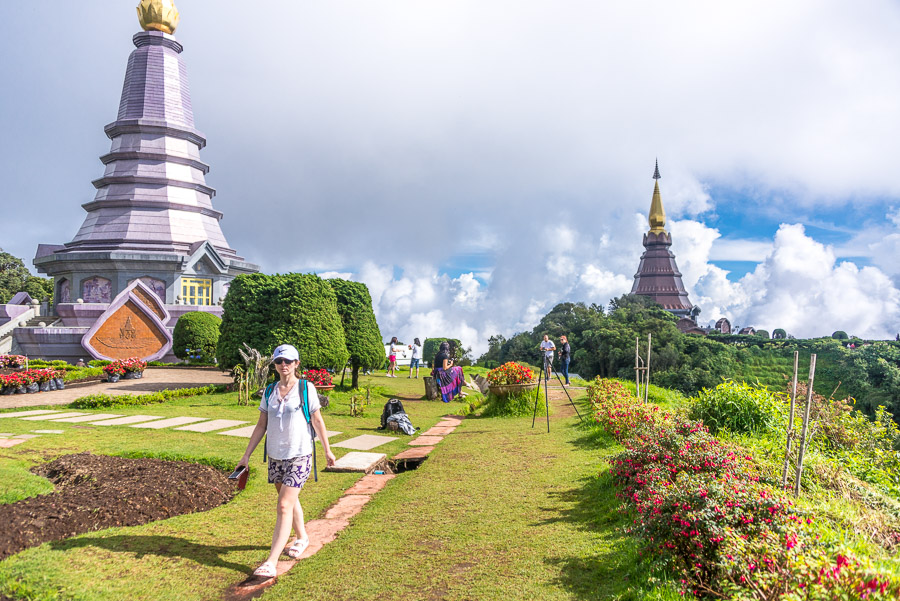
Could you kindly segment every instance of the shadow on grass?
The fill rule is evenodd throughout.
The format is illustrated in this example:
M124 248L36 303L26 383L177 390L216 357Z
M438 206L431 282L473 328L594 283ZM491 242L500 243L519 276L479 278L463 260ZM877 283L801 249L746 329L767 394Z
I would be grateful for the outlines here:
M253 570L251 566L229 562L221 558L222 554L237 551L261 550L267 551L270 547L262 545L244 545L222 546L193 543L181 538L170 536L117 535L106 537L84 537L49 543L52 549L63 551L76 548L95 547L118 553L126 552L133 553L138 558L148 555L187 559L210 567L227 568L240 573L250 574Z

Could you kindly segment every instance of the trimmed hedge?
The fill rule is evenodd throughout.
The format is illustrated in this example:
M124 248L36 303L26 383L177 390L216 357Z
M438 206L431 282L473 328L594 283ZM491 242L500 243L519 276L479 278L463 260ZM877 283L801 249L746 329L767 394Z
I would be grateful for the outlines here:
M220 367L227 368L243 363L239 353L243 342L265 354L270 354L278 344L291 344L298 348L304 368L343 367L349 357L343 326L338 312L335 292L327 282L314 274L301 274L267 275L258 273L239 276L233 280L223 305L224 312L217 349L217 356Z
M185 314L178 319L173 332L173 352L179 359L186 359L200 354L200 361L207 363L211 362L216 353L222 320L217 316L211 313L199 311L193 311Z
M141 395L119 395L97 394L81 397L70 403L69 407L77 409L89 409L132 406L138 406L165 402L172 399L211 394L225 392L225 385L210 385L203 387L178 389L174 390L167 390Z
M373 309L370 293L365 284L341 279L331 279L327 281L335 292L338 311L342 321L352 372L351 388L358 388L358 375L360 367L376 367L383 363L385 355L380 332Z

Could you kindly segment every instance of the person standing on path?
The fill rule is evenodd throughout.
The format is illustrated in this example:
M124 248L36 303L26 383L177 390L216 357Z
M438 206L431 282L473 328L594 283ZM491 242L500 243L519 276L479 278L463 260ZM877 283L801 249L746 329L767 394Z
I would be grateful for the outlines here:
M560 338L561 346L558 352L560 360L562 373L565 379L564 386L570 386L569 375L569 366L571 355L571 348L566 335L562 335Z
M386 375L386 377L396 377L395 372L397 364L396 359L397 352L399 351L399 342L397 337L392 337L390 344L389 357L388 355L389 364Z
M417 380L418 375L421 351L421 344L419 338L415 338L413 344L408 346L412 351L411 361L410 362L408 379L412 377L413 369L415 367L415 377Z
M312 471L313 429L321 442L329 467L335 463L335 457L330 448L315 386L310 382L298 379L299 353L294 346L285 344L274 349L273 360L280 381L267 388L259 406L260 415L245 452L237 467L247 467L253 451L266 434L268 459L268 481L275 485L278 495L276 520L269 557L253 573L256 577L271 578L276 576L276 564L288 541L292 526L296 537L287 549L287 554L294 559L299 558L310 542L305 528L303 511L297 497ZM305 384L306 390L300 390L300 384ZM304 412L304 403L308 411Z
M545 334L539 348L543 351L545 374L545 380L549 381L553 358L553 353L556 349L555 344L549 340L549 336Z

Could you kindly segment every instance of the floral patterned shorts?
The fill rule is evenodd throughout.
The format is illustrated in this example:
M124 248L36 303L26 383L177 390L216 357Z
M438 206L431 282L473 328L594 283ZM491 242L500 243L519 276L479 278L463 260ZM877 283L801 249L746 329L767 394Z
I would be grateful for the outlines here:
M302 489L312 470L312 455L306 455L287 459L274 459L270 457L268 461L268 482L274 484L280 484L300 489Z

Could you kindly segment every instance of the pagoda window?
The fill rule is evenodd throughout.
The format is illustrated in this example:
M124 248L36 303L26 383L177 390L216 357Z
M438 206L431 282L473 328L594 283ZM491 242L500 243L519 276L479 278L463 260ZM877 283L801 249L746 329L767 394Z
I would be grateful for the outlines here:
M182 278L182 295L183 303L187 305L212 305L212 280L200 278Z

